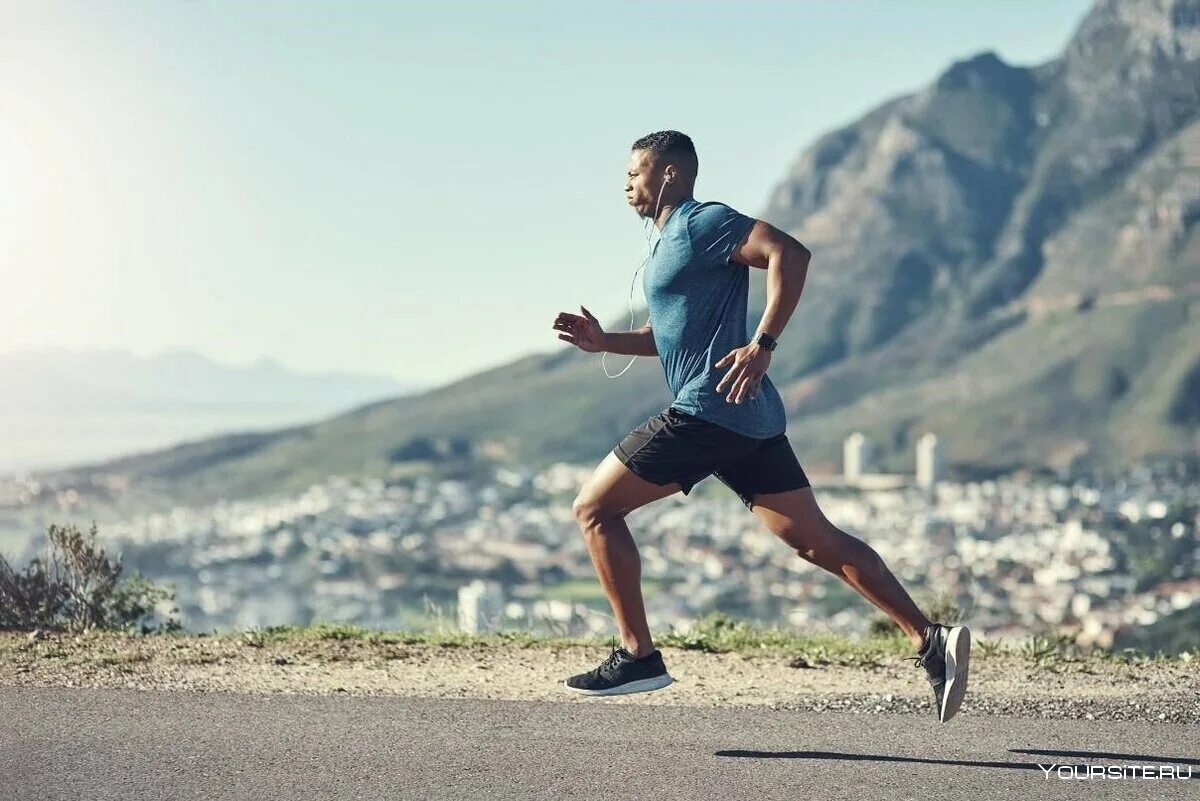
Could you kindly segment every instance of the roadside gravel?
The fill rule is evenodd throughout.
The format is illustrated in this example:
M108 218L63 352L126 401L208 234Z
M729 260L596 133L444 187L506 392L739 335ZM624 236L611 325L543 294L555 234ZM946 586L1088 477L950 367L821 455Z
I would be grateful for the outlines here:
M376 695L716 707L757 707L879 714L902 712L932 714L931 695L922 670L898 656L863 665L812 664L793 655L770 652L714 653L663 647L664 660L676 683L660 692L600 699L577 696L561 686L564 677L590 669L608 654L606 647L573 645L438 645L299 638L255 643L232 637L140 637L104 633L76 636L0 633L0 685L130 688L266 694ZM1033 716L1042 718L1200 722L1200 660L1127 662L1091 659L1040 665L1015 654L977 654L973 657L968 696L960 714Z

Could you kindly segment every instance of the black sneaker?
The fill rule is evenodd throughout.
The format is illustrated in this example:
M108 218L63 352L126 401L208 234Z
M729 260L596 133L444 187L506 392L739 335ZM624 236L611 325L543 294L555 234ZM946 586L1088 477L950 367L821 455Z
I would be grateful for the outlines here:
M918 651L918 656L913 658L916 663L924 668L933 691L935 702L935 710L941 722L946 722L958 711L967 688L970 647L970 631L964 626L948 626L935 622L925 632L926 640L922 650Z
M608 657L596 668L588 672L569 677L563 682L566 688L580 694L598 696L635 693L652 691L668 686L673 680L666 670L660 651L656 650L645 657L638 659L622 647L616 647L614 642L614 648Z

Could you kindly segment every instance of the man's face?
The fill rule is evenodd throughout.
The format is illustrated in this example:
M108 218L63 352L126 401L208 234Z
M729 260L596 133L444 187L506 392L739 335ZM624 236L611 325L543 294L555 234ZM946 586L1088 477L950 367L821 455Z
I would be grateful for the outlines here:
M627 201L641 217L649 217L654 214L663 180L662 170L658 169L654 155L650 150L634 150L631 155L627 171L625 190Z

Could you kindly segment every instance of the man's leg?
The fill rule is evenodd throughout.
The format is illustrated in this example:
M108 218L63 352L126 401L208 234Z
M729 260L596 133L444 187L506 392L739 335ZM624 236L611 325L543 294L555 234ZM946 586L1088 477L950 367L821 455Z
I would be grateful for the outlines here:
M628 469L614 453L610 452L582 488L573 504L573 510L599 578L616 618L623 646L636 657L651 653L654 649L645 614L640 584L641 572L640 555L624 519L625 515L642 506L681 491L680 483L657 485L638 476Z
M886 614L898 625L916 648L921 648L925 629L932 624L910 597L876 551L866 543L834 526L823 514L816 503L811 487L778 493L760 493L752 497L751 511L803 558L840 578Z

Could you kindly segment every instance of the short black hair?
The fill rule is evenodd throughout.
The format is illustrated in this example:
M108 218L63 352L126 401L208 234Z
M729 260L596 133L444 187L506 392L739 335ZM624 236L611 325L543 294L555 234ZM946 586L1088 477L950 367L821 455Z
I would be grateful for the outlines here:
M675 130L664 130L648 134L636 140L632 146L631 151L642 150L647 150L655 154L656 161L663 158L676 162L681 166L689 168L693 175L698 171L698 159L693 142L687 135Z

